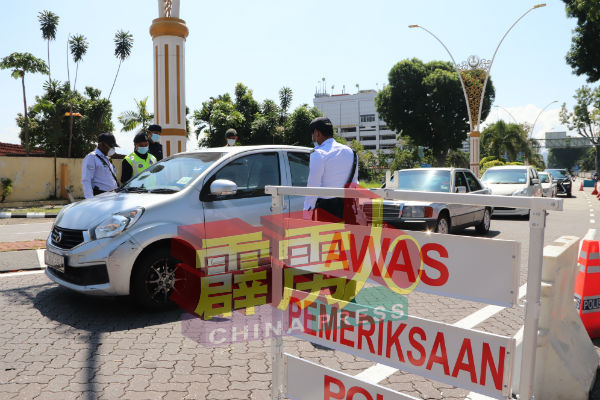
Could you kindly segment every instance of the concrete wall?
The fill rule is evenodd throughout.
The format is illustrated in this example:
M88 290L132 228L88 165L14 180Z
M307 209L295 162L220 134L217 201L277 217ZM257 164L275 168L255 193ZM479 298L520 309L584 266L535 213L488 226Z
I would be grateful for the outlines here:
M0 156L0 178L10 178L13 183L13 191L4 201L8 202L45 200L54 196L54 159L50 157L12 157ZM76 198L83 198L83 193L81 182L81 173L82 159L70 158L56 158L56 179L57 197L65 199L64 186L72 186L72 195ZM117 177L120 177L122 160L115 160L113 163L117 169Z

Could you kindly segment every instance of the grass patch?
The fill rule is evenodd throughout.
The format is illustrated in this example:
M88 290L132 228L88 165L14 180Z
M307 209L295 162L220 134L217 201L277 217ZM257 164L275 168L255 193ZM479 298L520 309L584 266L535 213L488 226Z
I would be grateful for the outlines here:
M373 188L380 188L382 185L382 183L378 181L372 181L368 182L360 181L359 184L362 187L370 189Z
M58 214L62 208L62 206L58 207L45 207L47 208L41 207L22 208L16 209L12 208L0 209L0 212L10 212L16 214L24 214L30 212L41 213Z

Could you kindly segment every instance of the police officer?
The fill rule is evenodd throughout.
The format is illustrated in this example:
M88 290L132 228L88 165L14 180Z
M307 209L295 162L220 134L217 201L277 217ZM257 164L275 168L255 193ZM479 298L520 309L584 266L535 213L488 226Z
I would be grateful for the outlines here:
M327 187L342 188L358 182L357 156L351 148L335 141L333 137L333 129L331 121L325 117L320 117L313 120L309 126L316 149L310 154L309 173L307 187ZM332 222L344 219L344 198L337 198L307 196L304 202L305 218Z
M156 158L151 154L149 154L149 143L148 138L145 133L138 133L134 138L134 151L123 159L121 181L124 184L130 179L157 162Z
M238 137L237 131L235 129L231 128L226 131L225 137L227 142L225 147L229 147L236 146Z
M84 159L82 165L82 176L81 180L85 199L90 198L99 194L116 189L118 185L115 168L108 159L115 154L115 148L119 147L116 142L114 135L111 133L101 133L98 138L98 144L96 149L88 154Z
M149 153L156 158L156 161L159 161L163 159L163 151L162 144L160 144L160 140L162 129L160 125L153 124L148 127L148 131Z

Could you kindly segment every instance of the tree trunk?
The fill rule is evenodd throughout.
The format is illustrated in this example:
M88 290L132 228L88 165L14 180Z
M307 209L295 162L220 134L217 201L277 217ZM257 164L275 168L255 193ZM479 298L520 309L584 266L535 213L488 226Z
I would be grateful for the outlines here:
M24 80L24 73L21 74L22 82L23 97L24 105L24 111L25 133L25 144L26 156L30 155L29 154L29 133L28 118L26 100L26 94Z
M600 144L596 144L595 147L596 153L595 162L595 166L596 172L600 173Z
M69 124L69 135L68 154L68 158L72 157L71 156L72 141L73 121L73 115L72 98L72 94L71 97L70 101Z
M440 151L442 152L437 152L434 156L436 160L437 164L437 167L444 167L445 165L446 160L447 156L447 151Z
M108 100L110 99L111 95L115 85L120 69L121 63L122 65L122 59L119 63L117 72L116 73L111 89L109 93Z
M51 78L50 63L50 59L49 44L50 40L48 38L47 43L47 52L48 62L48 66L49 82L51 82Z

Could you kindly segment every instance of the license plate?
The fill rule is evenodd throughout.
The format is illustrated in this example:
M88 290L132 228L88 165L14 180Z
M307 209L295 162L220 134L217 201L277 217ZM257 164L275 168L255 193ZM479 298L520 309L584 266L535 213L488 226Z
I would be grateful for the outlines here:
M64 273L64 257L62 256L46 250L44 255L45 263L48 266L54 269Z

